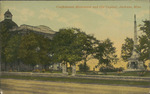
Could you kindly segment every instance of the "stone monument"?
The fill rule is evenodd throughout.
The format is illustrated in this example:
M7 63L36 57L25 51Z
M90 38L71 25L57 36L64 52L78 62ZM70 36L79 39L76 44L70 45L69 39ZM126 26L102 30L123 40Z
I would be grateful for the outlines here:
M72 65L72 76L75 76L76 74L76 65Z
M140 61L139 59L140 55L137 50L137 32L136 19L136 15L134 15L134 42L132 54L130 58L128 60L128 66L126 71L141 71L145 70L144 66L143 61Z
M67 75L68 74L67 69L65 64L62 64L62 73Z

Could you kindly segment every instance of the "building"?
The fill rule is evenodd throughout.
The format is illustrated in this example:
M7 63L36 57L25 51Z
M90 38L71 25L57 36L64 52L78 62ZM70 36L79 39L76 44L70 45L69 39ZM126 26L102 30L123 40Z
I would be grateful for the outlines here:
M53 30L47 26L42 25L36 26L26 25L24 24L19 26L12 20L13 16L11 12L8 10L4 13L4 20L0 22L0 28L6 27L7 31L11 33L12 35L17 33L18 34L23 35L31 32L35 32L34 33L42 35L46 38L52 39L55 35L57 32ZM25 70L32 69L32 67L27 65L24 65L22 62L21 64L21 69ZM50 65L52 66L51 68L55 70L61 69L60 68L60 63L55 63L57 64ZM2 68L4 71L4 64L2 64ZM8 65L8 70L10 67L10 65ZM17 68L16 66L15 69ZM48 65L47 67L49 67Z
M9 10L7 10L4 15L4 20L0 22L0 28L3 28L3 26L6 26L7 29L17 28L18 26L12 19L13 16Z

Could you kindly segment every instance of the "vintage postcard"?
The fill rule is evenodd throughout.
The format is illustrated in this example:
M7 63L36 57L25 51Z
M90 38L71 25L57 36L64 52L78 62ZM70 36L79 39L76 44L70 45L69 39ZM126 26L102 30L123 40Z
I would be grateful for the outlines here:
M0 3L0 94L150 94L150 0L49 0L9 0L1 0Z

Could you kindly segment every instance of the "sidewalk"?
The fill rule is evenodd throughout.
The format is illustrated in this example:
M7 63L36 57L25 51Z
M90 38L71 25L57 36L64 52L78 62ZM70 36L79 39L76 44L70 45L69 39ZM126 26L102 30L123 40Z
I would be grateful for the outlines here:
M136 81L150 81L150 77L146 77L134 76L124 76L110 75L76 75L76 77L83 78L96 79L102 79L115 80L128 80L133 81L131 80Z
M70 75L68 75L60 73L39 73L25 72L2 72L2 75L10 75L25 76L31 76L46 77L56 77L71 78L76 78L91 79L103 79L107 80L105 79L110 80L123 80L138 81L150 81L150 77L146 77L134 76L124 76L110 75L86 75L78 74L74 76Z

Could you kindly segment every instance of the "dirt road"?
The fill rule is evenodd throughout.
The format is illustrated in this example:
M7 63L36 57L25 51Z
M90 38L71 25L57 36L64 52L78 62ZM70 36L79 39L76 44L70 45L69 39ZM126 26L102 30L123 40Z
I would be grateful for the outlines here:
M1 79L1 88L3 92L3 94L150 94L150 88L138 87L123 86L105 85L88 84L70 83L56 82L44 81L26 80L7 79L6 79Z

